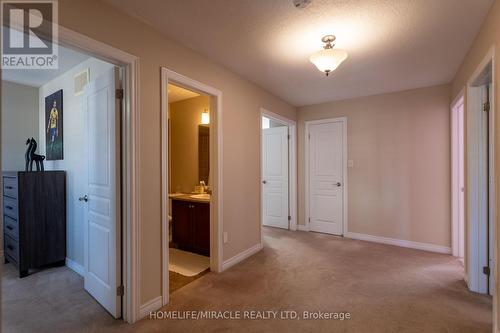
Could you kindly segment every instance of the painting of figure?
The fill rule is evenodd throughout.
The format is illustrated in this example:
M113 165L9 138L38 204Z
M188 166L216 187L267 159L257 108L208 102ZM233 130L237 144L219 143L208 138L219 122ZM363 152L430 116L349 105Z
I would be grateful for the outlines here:
M45 98L45 116L46 122L45 126L46 134L46 160L63 160L63 90L59 90Z

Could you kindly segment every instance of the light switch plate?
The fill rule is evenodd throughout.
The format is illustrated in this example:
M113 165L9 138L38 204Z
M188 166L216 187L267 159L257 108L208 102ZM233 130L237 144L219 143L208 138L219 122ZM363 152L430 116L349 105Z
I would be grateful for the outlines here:
M354 161L352 160L348 160L348 167L350 168L354 167Z
M223 242L224 244L228 242L228 234L227 232L223 232Z

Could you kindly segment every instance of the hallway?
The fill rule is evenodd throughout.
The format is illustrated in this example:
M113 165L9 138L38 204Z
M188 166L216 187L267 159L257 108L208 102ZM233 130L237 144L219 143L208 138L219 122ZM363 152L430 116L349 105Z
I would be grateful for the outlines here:
M81 278L66 268L55 268L66 271L63 278L51 279L51 270L32 275L22 280L14 279L15 273L8 268L3 273L2 288L9 293L3 298L4 320L2 327L4 332L91 332L218 332L222 331L255 332L260 331L273 332L286 331L297 332L326 330L364 332L491 332L491 298L468 292L460 276L463 269L455 258L450 256L312 233L289 231L271 228L264 228L264 249L254 256L221 274L209 273L171 295L171 304L163 309L169 311L214 310L218 311L273 310L313 311L350 312L352 319L343 321L331 320L267 320L262 327L262 320L143 320L133 325L127 325L111 319L81 288ZM51 293L51 286L66 284L63 292ZM29 313L21 312L30 303ZM56 295L49 298L41 296Z

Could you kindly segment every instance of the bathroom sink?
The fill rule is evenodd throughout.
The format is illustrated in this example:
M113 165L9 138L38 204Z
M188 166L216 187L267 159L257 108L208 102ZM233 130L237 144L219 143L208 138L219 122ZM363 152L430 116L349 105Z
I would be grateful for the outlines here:
M197 199L202 199L209 200L211 196L210 194L197 194L193 195L190 195L190 198Z

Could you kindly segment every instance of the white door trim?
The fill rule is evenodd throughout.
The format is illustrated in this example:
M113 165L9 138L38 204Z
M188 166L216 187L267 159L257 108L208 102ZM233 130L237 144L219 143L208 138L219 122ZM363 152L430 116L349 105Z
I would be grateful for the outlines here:
M309 146L309 142L308 138L311 125L324 124L336 122L342 123L343 135L342 149L343 153L343 178L342 182L343 186L343 214L342 235L346 235L348 232L348 167L347 132L347 117L340 117L336 118L307 121L305 123L305 134L304 138L305 154L304 165L305 163L305 198L304 196L305 204L305 217L304 215L305 226L301 229L305 231L310 231L309 216L310 216L309 197L309 164L308 162L310 158Z
M480 76L487 67L491 63L493 76L492 81L492 90L494 93L490 95L490 100L492 108L489 114L489 125L490 137L494 138L494 130L495 96L496 88L494 76L495 74L495 47L493 46L488 52L467 82L466 125L467 168L466 181L466 197L468 235L467 262L467 279L470 291L486 293L485 286L481 283L482 277L482 261L485 255L486 248L481 244L485 242L481 237L480 225L476 222L480 219L479 199L480 187L480 171L483 166L477 157L475 158L470 154L478 153L476 148L480 146L481 131L477 129L481 126L479 115L483 112L480 107L481 103L480 89L474 87L474 83ZM489 181L490 186L489 201L490 212L488 212L492 229L496 230L495 206L494 167L494 140L490 140L489 155L490 162L489 167L490 176ZM493 232L494 237L495 251L491 254L493 258L494 266L491 272L490 278L495 278L497 262L495 253L497 249L497 244L496 233ZM496 304L496 293L493 293L494 297L494 304Z
M297 125L296 121L272 112L262 107L260 110L261 115L259 119L260 139L260 145L259 147L262 147L262 118L263 116L287 125L289 129L290 140L289 141L289 209L291 218L289 228L293 231L297 230L297 184L298 180L297 175ZM260 176L261 200L263 196L262 176L263 172L261 162L260 166L261 170ZM260 227L261 229L261 245L262 241L262 199L261 201ZM262 149L260 148L260 158L262 161Z
M161 71L161 128L162 136L161 140L162 180L162 238L162 304L165 305L169 303L169 273L168 266L169 262L168 231L168 213L169 209L168 186L168 94L167 86L170 81L181 86L209 95L215 99L215 102L210 109L210 170L217 170L217 172L211 172L212 195L210 205L210 270L217 272L222 272L223 255L222 242L223 223L222 219L223 205L222 195L223 185L222 178L223 174L222 169L223 163L222 154L223 150L222 143L222 92L215 88L177 73L162 66Z
M456 113L456 108L462 103L464 110L463 114L465 118L465 110L464 89L462 89L452 102L450 107L451 149L451 173L452 177L451 188L451 195L452 201L451 208L452 230L451 238L452 240L452 256L459 256L459 249L460 245L459 236L459 221L460 215L459 198L457 195L460 191L458 182L459 171L456 159L458 158L458 150L459 148L457 144L458 138L456 131L458 127L458 116ZM465 214L465 210L461 213ZM465 119L464 120L464 128L465 126ZM465 134L465 128L464 130L464 136ZM462 246L466 246L463 243Z
M93 39L59 25L59 44L73 48L124 68L124 101L122 119L122 195L122 224L123 246L122 250L124 295L122 300L123 304L123 319L129 323L134 323L139 318L140 282L140 192L140 166L139 162L140 150L140 117L138 81L139 77L139 58L109 45Z

